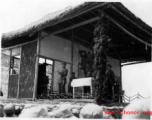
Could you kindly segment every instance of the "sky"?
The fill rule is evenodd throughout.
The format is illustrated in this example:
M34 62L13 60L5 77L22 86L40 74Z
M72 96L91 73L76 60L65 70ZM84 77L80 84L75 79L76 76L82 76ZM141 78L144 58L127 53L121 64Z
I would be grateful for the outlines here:
M69 6L74 6L81 3L87 1L85 0L0 0L0 34L9 32L23 27L39 19L49 13L57 11L65 8ZM148 64L143 64L133 65L125 67L122 68L123 76L123 86L126 85L124 88L127 90L125 94L132 95L134 92L135 94L139 91L143 90L142 94L146 94L147 97L150 93L150 92L144 88L149 88L149 82L152 77L150 73L152 71L151 67L151 63L146 63ZM140 18L150 26L152 27L152 0L121 0L123 1L118 0L125 6L133 13L138 17ZM131 88L128 87L131 85L136 88L136 91L132 92L132 93L127 91ZM113 1L114 0L110 0L109 2ZM137 86L139 86L138 88L137 90ZM96 0L97 1L99 2L99 0ZM100 0L102 3L103 1ZM90 0L93 1L95 1L94 0ZM106 0L104 0L105 3Z
M57 11L65 8L69 6L73 6L81 3L87 1L85 0L0 0L0 17L1 17L0 21L1 25L0 30L1 28L0 33L3 33L18 29L23 27L39 19L49 13ZM152 11L152 1L150 0L131 0L128 2L129 0L122 0L121 2L131 11L137 16L139 17L145 22L149 25L152 26L152 14L149 13ZM98 1L102 1L100 0L95 0ZM103 0L105 1L107 0ZM112 1L114 0L110 0Z

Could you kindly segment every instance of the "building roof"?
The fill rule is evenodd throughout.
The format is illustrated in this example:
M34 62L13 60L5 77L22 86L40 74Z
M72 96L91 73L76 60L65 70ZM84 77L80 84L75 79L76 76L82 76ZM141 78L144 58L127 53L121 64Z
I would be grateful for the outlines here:
M124 60L127 59L133 59L131 58L137 54L139 54L135 57L134 61L136 58L140 58L141 51L137 51L133 54L129 49L132 44L137 45L134 48L138 46L138 49L142 49L144 52L142 53L144 56L145 52L145 45L151 45L152 32L152 28L149 26L139 18L132 13L124 6L121 3L117 2L88 2L81 4L74 7L69 7L63 10L53 13L51 13L36 21L18 30L7 33L4 33L2 37L2 47L4 48L16 45L34 40L38 35L38 31L42 31L50 34L54 34L61 37L71 40L71 30L74 29L75 33L74 37L75 41L92 46L93 36L94 38L93 32L96 24L99 18L99 10L103 9L105 13L130 32L138 38L142 40L143 41L138 41L134 39L136 38L131 37L119 28L118 27L117 25L110 22L110 34L109 34L114 40L113 41L116 46L115 47L117 52L121 54L122 54L122 56L120 55ZM112 53L113 52L110 52L111 56L115 58L119 57L118 56L116 52ZM126 53L131 57L122 57ZM151 48L148 47L148 52ZM139 43L144 42L141 44ZM144 45L142 44L145 43Z
M23 28L7 33L4 33L2 36L2 41L16 39L14 38L19 37L39 31L49 26L51 26L57 24L66 20L72 18L78 14L78 15L82 12L93 9L98 8L109 5L114 5L118 7L120 9L124 11L122 12L131 18L129 19L131 19L144 29L150 33L152 30L152 28L149 26L139 18L137 17L126 8L120 3L111 3L93 2L87 2L80 5L73 7L69 7L65 9L58 11L59 12L50 13L42 18L28 25Z
M47 15L40 19L28 25L23 28L7 33L4 33L2 37L2 41L15 39L15 38L19 37L39 31L49 26L50 26L60 23L58 22L62 22L71 18L72 18L81 12L88 10L90 10L90 8L95 8L99 6L103 6L107 4L103 3L98 3L94 2L90 2L88 3L84 3L80 5L73 7L69 7L59 11L52 13L47 14Z

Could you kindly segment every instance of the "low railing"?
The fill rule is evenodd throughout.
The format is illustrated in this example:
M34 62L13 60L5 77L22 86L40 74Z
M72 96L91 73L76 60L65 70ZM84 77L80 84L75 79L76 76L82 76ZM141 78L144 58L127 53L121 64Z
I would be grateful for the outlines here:
M127 102L126 101L129 103L134 100L145 99L149 99L151 97L144 98L146 97L141 96L139 93L133 96L128 97L127 95L123 95L122 98L123 96L123 102Z
M59 93L61 94L57 93L52 93L54 94L45 94L39 95L38 94L37 99L93 99L93 95L91 95L87 93L82 93L84 94L80 93L74 93L76 94L70 93Z
M93 93L92 95L87 93L82 93L84 94L80 93L75 93L73 96L73 93L60 93L62 94L56 93L52 93L54 94L45 94L39 95L38 94L37 99L93 99L94 97ZM125 103L130 103L132 101L138 99L136 100L141 99L147 99L151 97L144 98L146 97L141 96L139 93L133 96L130 96L130 97L124 94L125 95L119 95L121 96L117 95L119 98L118 102L119 101L120 103L121 100L120 99L122 99L122 102Z

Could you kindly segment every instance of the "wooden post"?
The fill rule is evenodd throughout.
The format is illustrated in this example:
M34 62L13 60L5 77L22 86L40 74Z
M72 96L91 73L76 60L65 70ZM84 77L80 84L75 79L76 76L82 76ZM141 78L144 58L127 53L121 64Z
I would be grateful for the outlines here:
M74 49L74 45L73 32L73 28L72 30L72 36L71 49L71 74L73 71L73 55Z
M37 89L38 77L38 73L39 61L39 57L40 43L40 39L41 33L39 30L38 35L37 45L37 49L36 53L37 51L36 56L35 70L35 74L34 85L33 95L33 99L34 101L37 96Z
M73 86L73 100L75 97L75 90Z
M78 49L78 75L77 73L78 76L77 77L79 78L79 43L77 43Z
M82 86L82 98L84 98L84 86Z
M20 47L27 44L37 41L38 40L34 40L29 42L28 42L17 45L12 46L10 47L2 48L2 50L8 50L8 49L12 50L14 48Z
M122 70L121 66L122 68L121 64L121 60L119 60L120 70L120 83L119 81L120 85L119 83L120 87L121 92L122 90ZM123 97L122 97L124 94L120 97L123 99Z
M53 64L52 68L53 66L52 71L52 76L51 89L51 94L53 94L53 90L54 78L55 65L55 60L53 60Z
M10 50L10 52L9 65L9 69L8 82L8 90L9 90L10 77L11 68L10 70L11 64L11 59L12 53L12 49L8 49ZM7 91L7 97L8 99L9 92L10 91ZM1 84L2 84L2 83L1 82Z
M92 96L92 83L90 88L91 94L91 98Z
M18 87L17 94L17 98L19 98L20 85L20 81L21 71L21 61L22 57L21 59L22 51L22 45L20 48L20 66L18 79Z

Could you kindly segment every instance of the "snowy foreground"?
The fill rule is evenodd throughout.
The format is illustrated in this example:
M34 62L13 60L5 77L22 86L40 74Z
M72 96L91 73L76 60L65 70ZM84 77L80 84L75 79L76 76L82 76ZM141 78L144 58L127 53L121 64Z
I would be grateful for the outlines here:
M11 101L7 100L7 101L4 100L0 103L1 105L0 115L2 118L3 114L2 106L4 106L4 117L27 117L25 118L29 117L31 118L36 117L57 118L76 118L74 119L83 118L94 118L113 119L121 119L123 115L135 117L136 115L138 118L140 112L145 111L145 110L148 111L148 108L145 107L141 108L140 109L138 105L138 111L135 107L137 106L136 104L128 105L127 107L121 106L123 105L111 106L99 106L95 104L82 101L76 102L78 101L69 101L71 102L57 100L51 101L48 100L30 101L20 100L16 101ZM147 118L147 115L141 115L146 118ZM131 110L129 106L133 107L132 108ZM148 103L149 102L145 102L143 103ZM148 116L150 117L150 113ZM138 103L141 104L143 104L142 103Z

